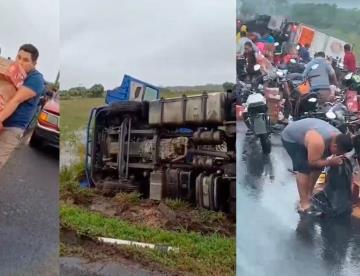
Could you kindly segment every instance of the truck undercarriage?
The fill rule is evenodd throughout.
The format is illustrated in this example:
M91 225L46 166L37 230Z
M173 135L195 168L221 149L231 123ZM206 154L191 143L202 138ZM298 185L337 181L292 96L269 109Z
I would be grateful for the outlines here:
M121 102L98 109L94 112L94 117L92 130L89 134L87 169L88 177L93 185L99 189L105 194L114 194L121 191L139 191L144 197L156 200L161 200L165 198L179 198L193 203L198 206L216 211L235 213L235 179L236 161L235 138L236 132L235 121L228 120L225 93L204 94L194 97L186 97L148 102Z

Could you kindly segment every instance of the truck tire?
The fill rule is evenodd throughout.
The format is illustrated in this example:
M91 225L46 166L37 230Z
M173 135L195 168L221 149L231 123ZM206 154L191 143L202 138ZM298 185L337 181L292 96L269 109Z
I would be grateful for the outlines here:
M125 101L123 102L119 102L113 103L108 107L110 111L115 113L118 112L136 112L141 110L141 102L129 101Z
M210 209L214 211L219 211L221 203L221 193L220 189L221 183L220 185L221 178L218 176L217 176L212 179L212 180L209 191L210 199Z
M122 102L119 102L111 104L107 109L110 114L124 113L126 114L130 113L134 113L142 119L147 119L148 115L148 111L149 107L147 102L126 101Z
M196 198L196 205L201 208L203 208L203 190L202 183L204 175L202 172L201 175L200 173L196 179L196 190L195 194Z

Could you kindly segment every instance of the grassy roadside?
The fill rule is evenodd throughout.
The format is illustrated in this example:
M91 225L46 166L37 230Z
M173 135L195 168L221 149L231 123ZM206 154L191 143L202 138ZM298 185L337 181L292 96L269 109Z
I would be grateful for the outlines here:
M110 217L100 212L95 212L83 206L88 206L96 195L93 190L81 189L79 185L79 179L84 175L84 164L83 162L62 169L60 173L60 195L61 199L60 214L62 229L74 231L80 236L91 237L101 236L168 245L180 247L180 253L164 253L154 250L129 247L121 247L115 252L110 253L106 248L98 245L89 248L83 244L69 244L62 240L61 249L61 256L82 256L87 257L102 256L116 260L116 257L121 256L143 264L147 267L154 267L172 272L176 275L190 274L199 275L235 275L235 238L220 234L204 234L181 230L167 229L158 228L153 226L145 225L143 221L136 223L120 218ZM60 140L70 142L73 138L73 143L77 145L81 141L76 141L75 131L85 129L91 108L104 105L104 98L80 98L61 101L61 110L62 114L61 123L62 132ZM125 195L117 198L119 205L139 206L139 196ZM205 212L199 212L199 222L205 220L211 224L213 220L215 224L224 218L219 214ZM184 202L167 200L165 203L173 210L182 210L186 213L190 208ZM160 95L167 98L182 95L175 92Z
M91 211L84 207L95 195L93 190L81 189L78 182L83 174L84 166L80 163L68 168L62 168L60 175L60 194L62 201L60 209L61 228L75 231L79 236L94 237L101 236L173 246L180 248L180 253L167 254L152 250L147 250L127 247L123 247L112 256L106 256L111 258L119 255L141 263L148 267L152 264L161 269L198 275L235 275L235 238L219 234L202 234L197 232L177 231L162 229L138 223L133 223L127 220L107 216L98 212ZM80 244L70 246L62 241L61 253L65 256L78 256L91 257L107 253L104 248L98 247L93 248L90 252ZM119 194L116 200L135 205L139 204L139 197L134 194ZM187 209L186 203L178 200L166 200L165 203L172 209L176 210ZM205 220L216 220L220 213L204 216ZM209 213L204 210L204 214Z
M92 108L101 106L105 104L103 98L77 98L75 99L65 100L61 100L61 118L60 122L61 132L61 140L64 141L68 140L71 134L78 130L81 130L85 128L89 119L90 112Z
M71 205L62 204L60 208L61 223L63 228L74 230L80 235L84 235L90 237L102 236L129 240L160 244L164 244L181 248L179 253L174 253L168 254L153 250L135 250L135 253L141 254L145 261L155 262L160 264L165 268L172 270L194 273L196 275L234 275L235 267L235 238L226 238L215 234L207 236L195 233L167 231L138 225L134 225L127 222L116 219L106 217L100 214L91 212L82 208Z

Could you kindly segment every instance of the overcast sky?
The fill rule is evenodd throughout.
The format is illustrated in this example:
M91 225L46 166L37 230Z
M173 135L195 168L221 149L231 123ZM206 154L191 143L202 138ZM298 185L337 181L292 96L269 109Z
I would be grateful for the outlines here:
M38 62L38 68L43 74L46 80L51 81L55 81L56 75L59 69L59 63L60 59L59 54L59 8L58 1L54 0L13 0L9 1L1 0L0 5L1 16L0 19L0 40L1 56L15 58L17 52L20 46L25 43L32 43L38 48L40 55Z
M195 85L211 83L221 83L235 80L235 38L236 0L219 1L215 0L184 0L180 1L158 0L121 0L117 1L109 0L98 1L94 0L61 0L60 9L61 71L61 83L62 89L80 85L88 87L96 83L101 83L107 88L112 88L119 85L125 73L156 85Z

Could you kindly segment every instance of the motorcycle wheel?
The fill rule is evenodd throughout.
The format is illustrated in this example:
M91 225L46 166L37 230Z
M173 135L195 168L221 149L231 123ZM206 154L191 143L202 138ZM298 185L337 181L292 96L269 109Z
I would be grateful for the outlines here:
M262 152L265 154L269 154L271 151L271 143L270 136L266 134L264 134L259 137L260 139L260 143L262 148Z

